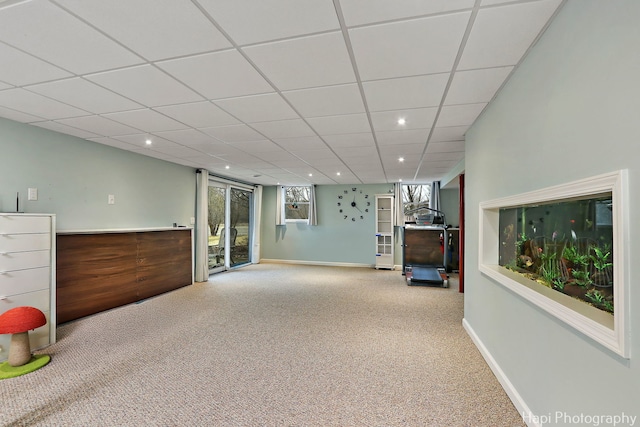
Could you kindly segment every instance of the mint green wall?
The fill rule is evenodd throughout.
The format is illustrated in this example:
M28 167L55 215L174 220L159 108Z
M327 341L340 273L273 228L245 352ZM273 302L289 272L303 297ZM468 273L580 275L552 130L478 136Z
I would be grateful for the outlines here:
M34 213L53 213L57 215L57 230L160 227L171 226L174 222L188 226L190 218L195 216L195 173L193 169L95 143L36 127L30 126L0 118L0 212L16 212L16 192L20 193L20 211ZM38 189L38 201L27 201L27 190L30 186ZM108 194L115 195L115 205L107 205Z
M440 194L441 210L445 213L445 217L448 225L456 227L460 226L459 225L459 189L441 189Z
M640 188L640 145L638 141L638 115L640 111L640 57L638 53L640 2L633 0L602 1L596 0L569 0L546 32L495 100L467 134L466 167L466 220L465 319L530 411L541 416L561 411L574 415L614 415L624 413L639 416L640 366L636 360L640 355L640 269L638 262L630 265L630 288L631 360L624 360L482 275L478 270L478 204L483 201L521 193L625 168L629 168L630 210L629 238L631 258L640 251L640 231L635 220L640 214L640 206L636 189ZM567 425L561 422L543 425Z
M285 226L275 227L276 197L276 187L265 187L263 193L261 248L261 258L296 262L337 264L341 263L366 265L371 266L375 264L375 217L373 209L364 220L353 222L345 219L338 213L337 196L345 190L354 187L361 188L372 197L376 194L387 194L393 191L393 184L373 184L355 185L320 185L316 187L318 222L317 226L295 223L290 223ZM454 218L457 222L458 214L458 192L454 190L443 190L441 196L442 205L447 219ZM398 233L395 234L395 266L402 266L402 248Z
M266 259L273 259L314 263L338 263L371 265L375 264L375 230L374 221L375 215L373 207L363 221L344 220L337 207L338 196L344 190L355 186L371 196L373 206L374 194L385 194L394 188L392 184L360 185L320 185L316 187L318 226L295 223L290 223L285 226L275 226L276 198L276 187L265 187L263 193L263 206L261 244L261 258ZM396 247L396 260L399 260L399 247Z

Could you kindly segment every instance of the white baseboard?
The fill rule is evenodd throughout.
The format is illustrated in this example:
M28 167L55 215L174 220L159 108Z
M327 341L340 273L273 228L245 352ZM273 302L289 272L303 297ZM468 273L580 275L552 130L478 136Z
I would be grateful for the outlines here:
M532 414L531 410L497 363L468 322L463 318L462 324L468 334L478 349L507 394L510 399L518 411L523 417L523 421L530 427L541 427L541 425L533 422L530 416L526 417L523 415Z
M323 266L346 267L371 268L375 268L374 264L345 263L331 262L312 261L300 260L293 260L271 259L266 259L262 258L259 263L268 263L291 264L302 265Z

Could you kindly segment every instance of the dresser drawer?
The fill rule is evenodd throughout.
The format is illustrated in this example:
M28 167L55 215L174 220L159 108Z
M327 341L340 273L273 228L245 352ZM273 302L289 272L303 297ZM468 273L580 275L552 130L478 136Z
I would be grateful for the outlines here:
M4 234L21 233L51 233L51 218L43 216L13 215L0 215L0 235Z
M5 296L26 293L50 288L50 266L31 269L17 270L0 273L0 297Z
M49 266L51 261L50 256L50 250L42 250L40 251L22 252L0 253L0 273L17 270Z
M48 289L16 295L7 296L0 300L0 313L3 313L10 309L21 306L29 306L34 307L44 312L50 312L50 294Z
M8 252L19 252L50 249L51 245L51 238L49 233L40 233L38 234L0 234L0 254Z

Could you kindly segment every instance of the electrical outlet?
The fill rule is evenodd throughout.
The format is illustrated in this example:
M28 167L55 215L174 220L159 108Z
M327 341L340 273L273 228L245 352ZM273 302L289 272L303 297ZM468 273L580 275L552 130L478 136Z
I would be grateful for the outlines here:
M109 194L108 197L108 204L111 205L115 204L115 196L113 194Z
M190 217L190 223L191 225L195 225L195 217Z

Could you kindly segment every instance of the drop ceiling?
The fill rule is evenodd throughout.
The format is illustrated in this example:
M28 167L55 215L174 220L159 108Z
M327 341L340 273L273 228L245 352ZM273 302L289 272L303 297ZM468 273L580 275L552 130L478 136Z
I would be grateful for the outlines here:
M99 143L251 183L268 185L424 182L441 179L464 162L465 134L515 69L562 4L562 0L507 1L497 0L38 0L25 1L0 0L0 116Z

